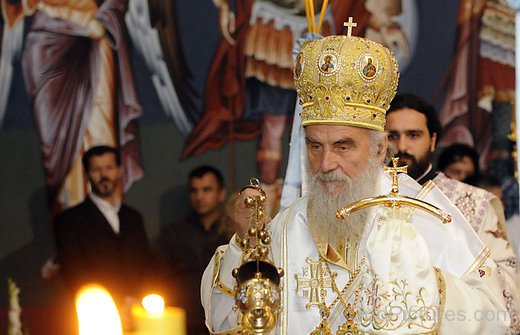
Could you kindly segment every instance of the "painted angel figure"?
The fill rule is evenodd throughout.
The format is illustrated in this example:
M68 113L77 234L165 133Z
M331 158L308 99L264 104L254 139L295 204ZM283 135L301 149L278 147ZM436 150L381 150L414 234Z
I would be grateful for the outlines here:
M185 72L182 66L174 67L178 63L176 34L172 34L170 48L164 56L158 34L170 31L171 25L158 18L153 22L158 28L152 27L147 0L85 0L81 1L63 0L44 0L14 1L2 0L2 12L4 23L2 54L3 63L0 68L0 123L5 112L12 73L11 63L21 50L24 18L30 17L31 23L25 41L21 59L25 86L30 99L42 148L42 155L49 201L54 214L83 200L88 190L80 159L84 151L94 145L102 144L118 147L122 154L123 177L122 192L128 190L132 183L143 175L139 146L137 121L142 111L133 71L127 27L131 28L131 33L134 44L142 53L153 74L152 79L165 110L185 134L191 130L191 121L187 119L181 104L192 107L192 94L180 94L184 99L179 99L170 72L182 77ZM171 67L166 66L165 58L171 59ZM173 15L173 11L165 11L165 16ZM176 87L187 87L180 84ZM125 19L131 23L127 25Z

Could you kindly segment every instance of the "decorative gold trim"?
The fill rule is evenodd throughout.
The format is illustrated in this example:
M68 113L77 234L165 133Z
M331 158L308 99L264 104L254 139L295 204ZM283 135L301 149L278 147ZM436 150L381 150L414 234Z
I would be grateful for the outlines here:
M378 112L384 114L386 113L386 109L372 105L369 105L361 103L350 102L349 101L348 106L344 106L348 109L355 108L359 108L364 110L368 110ZM303 103L302 105L302 109L307 107L314 106L316 101L312 100L311 101Z
M424 184L421 190L417 195L416 198L418 199L422 199L426 197L436 186L434 182L431 180L430 180Z
M222 257L224 253L224 251L218 248L216 249L214 256L214 266L212 276L212 287L215 287L218 281L220 269L220 265Z
M236 292L232 289L223 284L220 280L220 271L221 261L223 257L224 253L224 249L218 248L215 253L215 257L213 273L212 278L213 278L212 283L214 288L216 287L224 293L234 298Z
M437 278L439 297L439 315L437 316L438 320L437 325L437 331L441 331L440 330L444 313L446 298L446 286L442 272L439 268L434 268L436 277Z
M437 335L441 334L437 331L431 331L433 332L422 333L418 333L413 335ZM362 335L378 335L381 333L365 332L360 332L357 334Z
M319 124L332 124L349 125L359 127L366 128L379 131L383 131L384 129L385 128L369 124L362 122L354 122L346 120L340 120L326 119L320 120L312 119L314 120L310 120L302 121L302 127L304 127L308 125Z
M210 331L208 332L212 335L241 335L245 334L242 326L238 326L238 327L228 330L220 332L214 332Z
M343 293L343 299L348 302L351 302L352 297L356 298L355 293L354 287L357 290L362 283L363 276L367 269L364 263L359 267L359 272L353 281L350 288ZM335 324L340 316L343 314L344 308L342 309L340 305L335 305L332 309L330 318L329 318L332 324ZM352 276L351 272L348 276Z
M467 269L461 277L462 278L466 276L467 274L476 270L482 266L482 265L490 255L490 250L486 245L483 249L475 259L471 266Z
M217 286L222 292L232 297L236 296L235 295L235 291L234 290L230 288L225 285L219 280Z
M281 308L279 328L280 335L287 334L288 330L288 310L289 290L284 288L289 288L289 281L290 277L287 273L283 278L282 294L284 295L284 299L281 299ZM282 241L283 245L279 248L281 253L280 258L281 262L280 267L286 269L286 264L289 264L288 257L288 234L289 218L292 217L293 212L295 207L293 204L288 210L289 212L285 219L283 231L282 236Z

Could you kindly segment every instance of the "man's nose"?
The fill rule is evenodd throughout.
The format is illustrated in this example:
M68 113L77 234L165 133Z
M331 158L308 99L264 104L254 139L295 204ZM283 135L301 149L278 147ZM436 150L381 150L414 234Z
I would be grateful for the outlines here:
M337 155L333 152L329 150L325 150L322 157L321 166L321 172L328 173L326 172L334 171L338 166L338 162Z
M409 144L406 138L407 137L402 136L394 142L394 146L395 145L398 152L402 152L404 153L408 152L409 146Z
M195 192L194 197L196 201L200 201L203 197L203 192Z

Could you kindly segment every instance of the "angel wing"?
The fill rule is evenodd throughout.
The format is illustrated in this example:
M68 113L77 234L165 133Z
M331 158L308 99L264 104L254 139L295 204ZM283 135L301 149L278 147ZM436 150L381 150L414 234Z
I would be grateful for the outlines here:
M162 106L167 115L172 118L180 132L186 137L190 134L199 111L196 106L197 95L190 83L191 74L185 62L178 38L177 29L175 23L175 2L171 0L130 0L125 20L134 46L143 57L152 74L152 81L156 90Z
M7 22L2 20L3 29L2 34L2 39L0 57L0 127L2 126L5 115L8 102L13 74L13 62L20 56L23 42L24 26L24 21L20 20L13 26L8 26Z

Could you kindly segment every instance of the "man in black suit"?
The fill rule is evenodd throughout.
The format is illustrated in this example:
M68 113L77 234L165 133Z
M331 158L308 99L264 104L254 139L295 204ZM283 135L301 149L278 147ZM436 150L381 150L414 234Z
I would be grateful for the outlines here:
M171 224L162 228L157 243L158 255L162 263L161 269L165 277L165 286L169 288L167 297L170 302L185 309L187 316L187 331L189 335L196 335L209 334L205 325L205 316L200 300L200 282L203 272L218 246L227 244L233 233L231 223L225 214L222 207L226 198L226 191L223 177L220 171L213 167L205 165L197 167L190 172L188 179L188 183L192 213L184 218L178 218Z
M91 188L91 193L82 203L59 214L56 219L56 238L58 261L65 280L75 294L85 284L96 283L105 287L112 295L122 315L127 313L129 307L141 293L144 277L151 262L151 255L141 213L122 203L119 190L121 179L121 164L119 152L115 148L104 146L97 146L88 150L83 157L83 163Z

